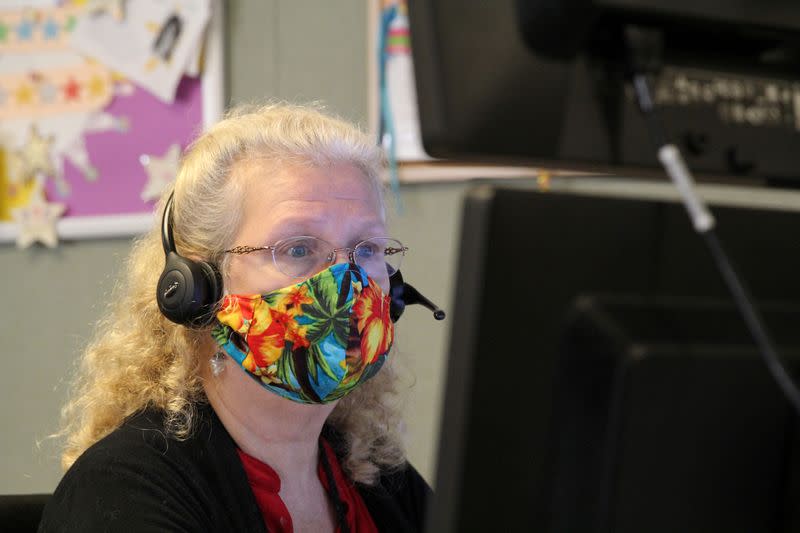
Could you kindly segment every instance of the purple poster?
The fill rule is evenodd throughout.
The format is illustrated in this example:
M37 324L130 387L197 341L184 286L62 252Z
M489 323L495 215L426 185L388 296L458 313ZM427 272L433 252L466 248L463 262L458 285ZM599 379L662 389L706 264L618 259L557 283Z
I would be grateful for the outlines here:
M64 217L127 214L150 212L154 204L153 199L143 199L142 194L149 180L147 160L162 159L176 143L182 150L201 129L203 123L201 82L195 78L184 77L179 86L174 103L169 105L162 102L143 89L135 88L130 95L116 96L105 110L124 125L122 129L84 134L87 154L99 177L95 181L87 180L80 170L69 161L65 162L64 177L70 191L67 196L61 195L53 181L47 181L47 198L67 204Z

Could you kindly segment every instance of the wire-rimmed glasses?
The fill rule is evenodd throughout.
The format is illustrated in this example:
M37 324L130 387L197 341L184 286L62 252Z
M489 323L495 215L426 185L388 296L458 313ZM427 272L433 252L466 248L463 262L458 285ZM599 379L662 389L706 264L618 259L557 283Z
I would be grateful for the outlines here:
M297 236L280 240L272 245L256 247L250 246L237 246L223 252L241 255L270 250L276 270L292 278L305 278L333 264L340 252L346 252L349 262L354 263L366 271L367 275L377 280L393 274L399 269L403 258L408 248L395 238L373 237L361 241L354 246L337 248L323 239L311 236Z

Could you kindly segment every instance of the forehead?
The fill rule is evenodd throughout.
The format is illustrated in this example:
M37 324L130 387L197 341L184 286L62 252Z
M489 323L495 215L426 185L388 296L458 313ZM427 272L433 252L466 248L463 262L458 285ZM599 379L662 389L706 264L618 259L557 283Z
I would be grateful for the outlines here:
M254 160L246 163L239 169L242 178L245 192L243 229L246 234L249 226L258 225L261 231L290 222L296 223L307 220L309 224L317 224L327 226L339 226L348 222L383 222L383 211L380 197L369 178L353 165L341 164L323 167L299 166L277 166L266 161Z

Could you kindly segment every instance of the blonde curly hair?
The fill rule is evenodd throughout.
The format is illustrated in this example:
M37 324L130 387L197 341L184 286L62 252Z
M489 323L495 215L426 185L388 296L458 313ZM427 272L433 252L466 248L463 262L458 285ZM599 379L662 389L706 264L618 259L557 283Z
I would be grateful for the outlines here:
M84 450L120 426L126 418L149 406L165 412L168 433L179 439L187 439L193 431L197 405L206 401L200 377L202 347L208 345L209 329L193 330L170 322L158 311L154 290L164 264L159 223L151 231L136 241L127 260L125 277L114 291L107 311L96 327L94 338L82 355L70 399L62 410L62 431L66 440L61 462L68 469ZM224 275L228 264L222 251L230 247L241 220L240 210L233 207L242 204L244 185L232 170L237 163L258 159L277 165L309 165L320 167L346 162L361 170L377 193L383 215L383 190L379 175L384 163L383 153L370 138L350 124L327 115L316 108L273 103L260 107L238 107L196 140L185 152L174 186L173 226L177 251L184 256L199 258L217 264ZM340 401L326 422L344 436L345 454L342 465L353 481L373 485L381 469L395 469L405 462L400 435L400 413L396 400L397 376L391 356L379 373ZM169 189L162 198L158 218L162 212Z

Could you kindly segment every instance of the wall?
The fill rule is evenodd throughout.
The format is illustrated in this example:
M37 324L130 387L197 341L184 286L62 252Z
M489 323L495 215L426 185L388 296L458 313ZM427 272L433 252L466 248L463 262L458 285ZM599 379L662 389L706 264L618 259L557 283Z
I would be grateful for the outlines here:
M21 251L8 244L0 245L4 303L0 328L2 362L0 416L0 493L51 492L61 477L56 442L44 438L57 429L59 406L64 402L67 381L79 351L87 341L129 247L130 238L64 242L55 251L36 248ZM271 97L301 102L320 99L334 112L361 124L367 123L367 8L365 0L326 2L306 0L236 0L228 3L228 90L233 102L260 100ZM463 185L414 185L403 188L404 213L393 217L394 233L412 248L403 271L414 284L444 308L450 299L458 204ZM407 362L409 382L415 381L406 407L410 458L428 479L432 478L441 371L448 324L435 322L423 308L409 308L398 329L398 348Z
M78 350L84 345L91 331L91 325L100 315L105 296L111 289L118 269L129 244L128 239L63 243L56 251L36 248L19 251L11 245L0 245L0 264L2 268L2 293L4 302L0 324L2 367L0 374L0 388L2 395L0 406L0 493L51 492L60 477L55 442L47 439L39 448L36 443L57 429L58 411L65 398L65 386Z

